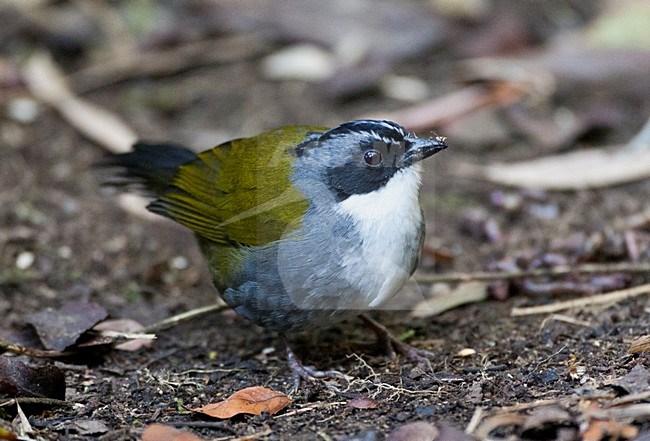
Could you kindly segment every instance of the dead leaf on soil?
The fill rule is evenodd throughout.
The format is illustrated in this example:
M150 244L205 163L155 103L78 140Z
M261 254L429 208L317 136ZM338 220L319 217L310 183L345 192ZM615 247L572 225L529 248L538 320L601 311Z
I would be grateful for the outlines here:
M620 378L616 379L612 384L617 387L622 389L629 394L638 394L650 390L650 372L640 364L638 364L632 368L629 373Z
M408 423L399 427L391 432L387 437L385 441L433 441L438 437L439 433L438 429L434 426L428 423L421 421L418 422Z
M203 439L187 431L180 430L173 427L161 424L152 424L146 427L142 435L141 441L203 441Z
M346 406L359 409L373 409L377 407L379 403L378 401L373 399L369 397L355 397L348 402Z
M262 387L257 386L246 388L236 392L225 400L220 402L206 405L192 410L213 417L222 419L229 418L243 413L257 415L267 412L271 415L275 414L292 402L290 397L280 392L273 391Z
M63 372L58 368L52 365L47 365L40 367L32 367L19 361L15 357L0 356L0 394L11 396L24 397L29 397L52 398L61 400L65 399L65 380Z
M646 335L638 338L633 342L628 350L628 354L633 354L642 352L646 352L650 351L650 335Z
M488 296L487 283L474 281L459 284L456 288L449 293L433 297L423 301L416 305L412 313L413 317L423 318L435 316L461 305L478 302L485 300Z
M491 164L482 168L483 177L491 181L507 185L529 188L560 190L571 190L589 188L599 188L642 180L650 177L650 119L637 136L626 145L608 148L588 149L509 164Z
M78 302L71 302L66 304L59 310L55 310L50 308L30 315L26 319L27 323L31 324L36 330L45 348L61 351L75 344L81 335L92 328L97 323L107 317L108 314L105 309L96 303Z
M98 331L109 331L113 333L106 334L102 332L102 335L117 337L119 334L128 339L133 334L144 329L144 326L132 319L115 319L113 320L105 320L97 324L93 329ZM124 343L117 344L114 349L133 352L145 347L149 347L153 344L153 340L150 338L136 338Z

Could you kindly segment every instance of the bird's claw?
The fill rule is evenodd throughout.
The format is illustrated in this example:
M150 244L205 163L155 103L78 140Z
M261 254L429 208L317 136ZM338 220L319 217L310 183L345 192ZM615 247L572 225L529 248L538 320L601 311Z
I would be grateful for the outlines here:
M293 381L293 386L289 394L295 394L299 389L302 380L309 381L313 381L320 378L333 377L345 378L344 374L335 370L318 370L311 366L303 365L300 360L287 343L286 348L288 366L292 373Z

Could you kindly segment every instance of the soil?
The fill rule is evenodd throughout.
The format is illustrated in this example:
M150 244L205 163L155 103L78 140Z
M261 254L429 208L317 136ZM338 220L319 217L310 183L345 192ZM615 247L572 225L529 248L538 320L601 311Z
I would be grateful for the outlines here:
M176 424L210 440L257 435L270 439L381 439L392 430L410 421L445 422L463 430L476 411L556 399L576 417L568 426L576 430L582 410L571 397L622 393L610 384L638 365L650 368L650 353L626 354L632 340L649 332L650 300L647 296L563 312L573 320L552 319L547 315L512 317L512 307L548 303L573 297L565 294L526 294L514 289L508 297L460 307L434 317L418 319L407 316L414 302L434 295L435 287L407 287L403 303L376 316L397 335L408 335L407 343L433 352L432 373L405 357L389 358L360 321L349 321L320 331L292 336L293 347L306 364L347 373L349 380L331 379L304 384L291 405L276 416L241 416L217 422L187 411L221 399L247 386L262 386L285 393L293 385L279 337L253 325L229 311L211 314L158 333L152 347L135 352L110 351L55 362L66 374L66 399L75 407L49 408L30 414L30 422L42 439L139 439L145 425L155 422ZM0 269L13 269L20 254L30 252L36 257L28 272L0 280L1 329L14 335L24 328L27 314L74 301L93 301L105 307L113 318L130 318L147 325L184 311L214 302L217 296L191 232L168 221L150 222L122 211L113 191L102 187L103 173L92 166L104 156L104 150L79 134L54 111L42 106L37 119L28 125L1 118L0 205ZM282 124L334 124L382 109L396 109L404 104L376 94L343 101L326 99L317 88L295 81L267 82L261 75L258 59L196 69L166 78L128 81L86 94L82 97L121 116L145 139L168 140L203 149L229 138L254 134ZM494 191L512 191L460 176L459 163L469 161L477 164L533 155L514 142L480 150L450 140L450 148L428 163L422 197L427 219L427 246L451 250L453 261L437 266L435 272L478 271L505 256L550 250L557 242L597 232L618 232L616 225L647 208L650 180L599 190L546 194L544 204L558 209L547 219L523 210L512 216L490 203ZM468 233L466 209L480 208L501 227L505 240L491 243L479 235ZM420 75L435 85L437 72L432 63L412 61L397 71ZM345 404L356 396L369 396L379 401L375 409L356 409ZM89 434L79 428L80 421L102 421L108 429ZM609 134L609 139L628 140L643 120L631 121L628 133ZM628 286L649 282L648 275L629 278ZM650 420L638 424L640 431L650 431ZM12 410L4 409L0 417L11 420ZM530 438L545 439L545 434L527 433ZM495 436L507 437L512 433L496 431ZM579 365L586 370L573 376Z

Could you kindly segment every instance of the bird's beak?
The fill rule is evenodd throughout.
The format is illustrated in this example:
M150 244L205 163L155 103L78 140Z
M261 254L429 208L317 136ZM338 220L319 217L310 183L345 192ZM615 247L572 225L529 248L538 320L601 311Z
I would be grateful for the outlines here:
M410 136L405 138L405 150L402 162L402 167L407 167L415 163L433 155L447 148L446 137L438 136L431 138L419 138Z

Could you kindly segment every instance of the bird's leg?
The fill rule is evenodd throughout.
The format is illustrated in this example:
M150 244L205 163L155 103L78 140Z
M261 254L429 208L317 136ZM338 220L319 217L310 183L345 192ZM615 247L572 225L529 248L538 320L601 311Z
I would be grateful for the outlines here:
M331 377L346 377L341 372L334 370L329 370L323 371L317 370L312 366L305 366L292 349L286 338L282 337L285 344L288 365L292 373L294 384L290 394L296 393L299 389L301 380L314 380L318 378Z
M366 314L360 314L359 317L376 335L380 343L384 344L390 357L394 357L396 353L404 356L412 360L425 365L428 370L434 371L430 360L435 354L427 350L416 348L401 341L395 336L383 325L370 317Z

